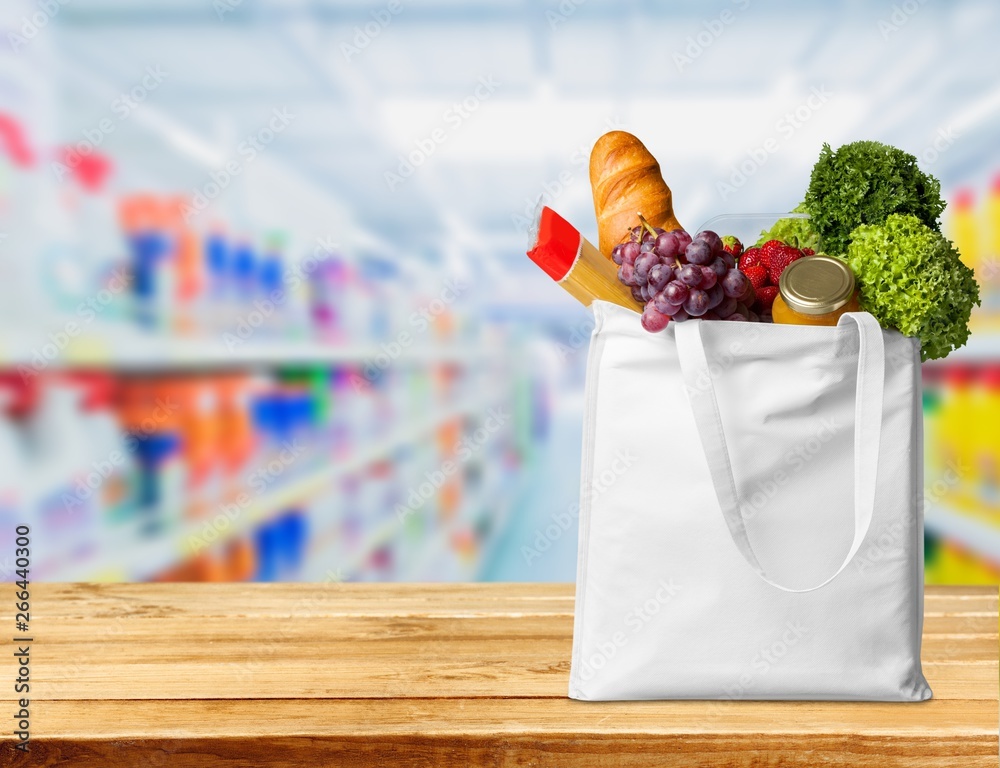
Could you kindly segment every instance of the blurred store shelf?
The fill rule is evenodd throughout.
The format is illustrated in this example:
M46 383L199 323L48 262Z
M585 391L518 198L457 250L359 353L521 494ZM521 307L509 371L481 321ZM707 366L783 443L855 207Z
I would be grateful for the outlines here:
M464 501L461 508L453 518L434 526L422 543L422 550L414 564L398 575L397 580L414 581L437 581L442 573L438 570L442 564L448 564L454 580L469 580L474 574L472 568L460 569L451 567L452 561L456 556L451 547L453 536L476 526L489 512L499 500L505 509L510 507L510 500L516 498L516 494L506 494L504 486L509 477L506 473L500 472ZM322 581L334 574L341 580L350 580L363 571L368 561L379 548L389 544L403 533L403 521L393 514L373 530L345 561L336 563L323 554L329 545L329 539L338 535L334 525L331 535L317 537L314 542L313 564L305 571L304 581ZM499 529L507 517L493 519L493 524ZM485 559L480 556L475 559L478 566Z
M173 534L142 538L139 522L124 525L115 534L102 536L101 544L82 559L53 558L36 569L35 578L40 581L145 580L210 546L215 547L248 531L294 504L330 489L338 480L347 477L388 456L398 447L419 441L439 427L457 418L484 410L497 402L507 392L498 389L453 406L436 411L415 424L408 424L384 438L375 441L345 461L333 461L253 500L238 516L227 518L229 523L211 528L213 535L205 536L207 520L192 521ZM393 517L368 535L363 546L357 549L343 570L351 572L399 526Z
M98 367L119 370L149 371L177 369L218 369L230 367L299 365L369 362L378 367L381 360L393 362L399 360L420 363L451 362L475 363L496 352L467 344L444 341L438 344L383 345L375 344L338 344L307 340L268 338L242 340L234 334L212 338L171 338L124 326L96 334L80 335L65 340L57 333L29 333L7 328L0 336L0 368L18 368L22 366L38 371L85 367Z
M512 520L516 511L523 500L535 477L530 473L524 473L520 474L510 487L500 506L500 512L494 521L494 528L499 533L491 538L482 552L473 567L468 568L464 574L467 580L484 580L484 575L497 553L504 535L507 531L508 525Z
M473 530L481 522L488 517L490 526L496 531L504 530L512 511L527 485L528 473L520 473L514 478L508 473L500 472L495 475L492 481L482 486L466 505L465 514L459 515L440 529L408 572L404 574L403 580L415 582L440 581L465 581L476 580L484 566L489 562L500 536L491 536L487 547L473 558L463 558L454 550L453 543L456 538Z
M926 506L925 512L925 528L932 535L957 542L963 547L995 565L1000 566L1000 525L991 525L984 520L940 504Z

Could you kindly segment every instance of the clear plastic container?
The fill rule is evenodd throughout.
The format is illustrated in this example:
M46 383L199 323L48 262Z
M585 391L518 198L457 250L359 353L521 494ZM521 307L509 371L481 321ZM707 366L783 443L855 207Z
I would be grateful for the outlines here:
M822 251L820 238L808 228L809 215L805 213L752 213L750 214L725 214L714 217L703 223L695 232L691 232L692 236L701 231L710 230L722 237L729 235L735 235L746 249L754 246L764 233L770 231L775 224L781 223L779 239L786 239L781 235L798 237L797 247L809 247L818 252Z
M803 249L809 248L816 253L822 253L821 239L810 227L808 213L782 213L728 214L717 216L703 223L698 231L710 230L722 237L730 235L737 237L743 245L744 251L770 239L777 239ZM777 285L768 281L773 298L766 304L760 297L754 307L764 321L792 324L821 325L835 325L839 317L844 311L856 311L858 307L856 297L851 299L847 308L842 301L831 313L811 315L794 311L787 302L783 289L779 295ZM742 267L742 259L737 263Z

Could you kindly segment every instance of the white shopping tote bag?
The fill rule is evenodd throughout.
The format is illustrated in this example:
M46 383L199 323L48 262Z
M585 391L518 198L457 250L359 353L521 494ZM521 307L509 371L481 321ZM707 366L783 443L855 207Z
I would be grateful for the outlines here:
M882 328L868 313L846 313L836 328L689 320L654 335L642 330L637 314L613 304L597 301L587 375L576 611L569 696L585 700L656 699L773 699L919 701L932 697L920 664L923 598L922 429L919 342Z

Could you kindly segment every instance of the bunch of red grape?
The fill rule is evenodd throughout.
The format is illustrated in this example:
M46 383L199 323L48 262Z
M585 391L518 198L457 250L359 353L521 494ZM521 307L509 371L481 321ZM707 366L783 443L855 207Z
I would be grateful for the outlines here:
M702 231L693 238L683 230L666 231L660 228L652 228L645 222L631 230L629 241L615 246L612 252L612 260L619 265L618 278L625 285L630 287L633 297L645 305L641 320L642 326L649 332L661 332L671 320L681 321L694 317L708 320L759 321L759 317L749 308L755 298L753 286L743 273L736 268L734 257L723 248L722 240L714 231Z

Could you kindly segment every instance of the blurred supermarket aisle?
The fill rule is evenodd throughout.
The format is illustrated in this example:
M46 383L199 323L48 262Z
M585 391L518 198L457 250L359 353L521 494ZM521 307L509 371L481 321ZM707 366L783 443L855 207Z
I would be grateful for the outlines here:
M566 397L553 409L549 445L528 486L523 505L498 545L494 557L483 565L482 581L516 581L573 582L576 575L579 488L583 397Z
M955 242L967 263L974 269L982 291L982 306L973 311L970 343L941 362L924 364L925 461L926 576L929 583L1000 583L1000 171L991 184L968 185L957 190L949 204L955 211L944 221L945 231Z
M871 137L904 148L940 180L950 206L945 226L984 287L970 347L927 370L927 579L943 583L1000 580L1000 411L996 366L1000 364L1000 46L1000 6L993 0L940 3L670 3L560 2L399 5L395 14L382 2L91 0L57 3L5 0L0 9L0 574L9 579L10 533L19 521L33 525L38 579L420 579L573 580L575 563L581 398L589 328L587 314L524 256L526 217L540 197L596 240L586 159L592 141L611 126L646 135L669 180L680 220L692 228L718 214L791 209L821 146ZM635 67L634 40L658 39ZM755 57L762 40L782 43Z
M348 364L284 364L272 375L226 369L207 374L168 368L157 375L74 369L43 374L24 383L10 374L0 380L6 408L0 424L0 453L5 467L0 541L11 544L15 524L30 519L37 541L34 568L38 580L117 579L216 580L466 578L509 510L529 451L534 407L531 392L506 370L479 358L473 370L455 363L402 361L368 386L358 387L362 371Z

